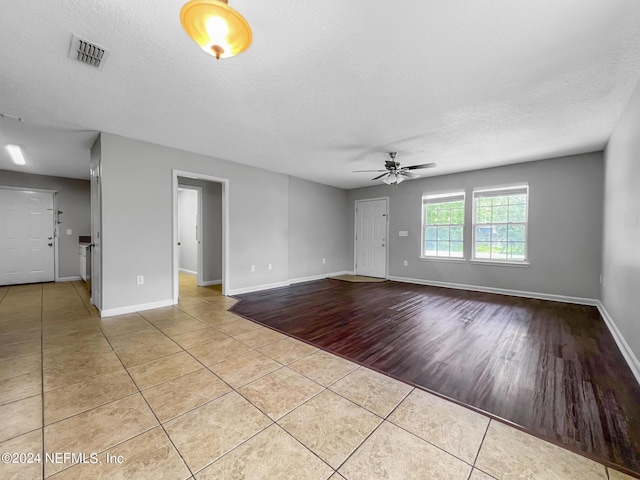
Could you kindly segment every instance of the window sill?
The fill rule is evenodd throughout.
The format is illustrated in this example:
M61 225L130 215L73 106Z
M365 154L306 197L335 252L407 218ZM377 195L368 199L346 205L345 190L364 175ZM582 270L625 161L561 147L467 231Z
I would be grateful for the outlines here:
M520 262L507 261L491 260L473 259L469 259L469 263L476 264L481 264L497 266L516 267L523 267L525 268L530 266L530 263L528 261Z
M464 258L448 257L420 257L420 261L431 262L433 261L437 262L458 263L465 263L468 261Z

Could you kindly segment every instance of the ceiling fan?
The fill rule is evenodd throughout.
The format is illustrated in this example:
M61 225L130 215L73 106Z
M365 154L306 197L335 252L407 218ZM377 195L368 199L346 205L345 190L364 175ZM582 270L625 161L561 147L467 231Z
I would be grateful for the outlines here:
M400 163L395 160L396 158L397 152L388 152L390 159L385 161L385 170L366 170L354 171L354 173L365 172L385 172L371 179L376 180L383 178L383 182L389 185L398 184L407 179L414 179L420 177L420 175L411 171L435 167L436 163L429 163L404 167L402 167Z

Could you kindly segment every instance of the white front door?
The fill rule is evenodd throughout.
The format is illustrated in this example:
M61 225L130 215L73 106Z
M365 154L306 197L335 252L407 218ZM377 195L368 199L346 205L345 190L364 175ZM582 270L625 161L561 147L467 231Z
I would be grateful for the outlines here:
M7 285L46 282L54 281L54 210L53 193L38 192L9 189L0 189L0 285Z
M387 229L388 207L386 198L380 200L356 201L356 274L366 276L385 278L387 271Z

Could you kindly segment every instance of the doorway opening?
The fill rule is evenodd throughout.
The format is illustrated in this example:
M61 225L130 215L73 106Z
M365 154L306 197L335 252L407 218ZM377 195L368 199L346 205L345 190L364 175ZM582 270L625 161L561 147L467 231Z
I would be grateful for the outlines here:
M222 295L226 295L228 284L228 179L190 172L173 170L173 300L176 304L181 295L203 295L212 289L218 290Z

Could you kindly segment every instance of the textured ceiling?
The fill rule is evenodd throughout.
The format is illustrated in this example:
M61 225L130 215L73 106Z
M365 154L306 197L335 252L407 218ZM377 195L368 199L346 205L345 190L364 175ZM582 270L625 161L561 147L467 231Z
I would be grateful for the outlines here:
M434 175L602 149L640 76L640 0L543 0L532 2L505 0L460 0L442 1L316 0L294 1L231 0L231 5L245 16L253 28L254 43L246 53L219 62L203 53L184 33L178 19L183 0L50 0L43 2L0 0L0 112L22 116L25 124L66 129L58 137L85 146L89 133L75 135L67 130L104 131L247 164L345 188L369 185L372 175L350 173L354 170L381 167L387 150L399 151L402 164L437 162L439 167L423 173ZM96 70L66 58L72 32L112 50L103 70ZM67 164L87 162L87 154L58 163Z

